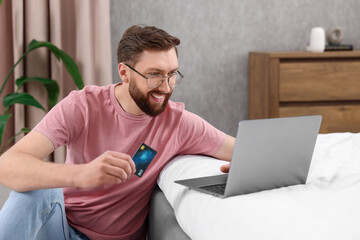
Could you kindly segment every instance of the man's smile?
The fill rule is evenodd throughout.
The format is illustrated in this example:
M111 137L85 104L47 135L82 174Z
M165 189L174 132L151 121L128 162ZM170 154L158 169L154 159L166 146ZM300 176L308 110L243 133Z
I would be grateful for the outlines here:
M161 103L163 102L165 98L165 94L150 93L150 95L155 102L157 103Z

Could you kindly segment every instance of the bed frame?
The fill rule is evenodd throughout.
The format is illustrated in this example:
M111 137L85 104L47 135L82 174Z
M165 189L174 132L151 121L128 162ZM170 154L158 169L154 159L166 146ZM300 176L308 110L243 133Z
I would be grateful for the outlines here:
M170 239L175 240L191 240L179 225L175 217L173 209L167 200L164 194L157 185L153 192L150 204L150 208L148 222L148 240L166 240Z

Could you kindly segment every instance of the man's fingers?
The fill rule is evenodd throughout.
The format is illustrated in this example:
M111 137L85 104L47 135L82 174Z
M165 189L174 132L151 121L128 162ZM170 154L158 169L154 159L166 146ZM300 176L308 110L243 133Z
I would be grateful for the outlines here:
M106 173L119 179L121 179L122 182L126 181L127 179L131 177L132 173L130 167L126 170L123 168L113 166L109 165L105 168Z
M129 174L134 173L135 173L136 169L135 163L134 162L130 156L126 154L118 152L108 152L108 153L111 157L108 158L110 164L117 167L124 168ZM131 168L128 168L129 167Z
M84 165L83 171L77 175L76 183L75 185L80 187L87 188L97 187L97 186L110 183L119 183L124 182L131 177L136 170L135 163L129 155L122 153L109 151L102 154L98 157L89 163ZM89 177L93 179L93 181L88 181Z
M227 173L229 172L230 164L229 162L228 164L224 165L221 166L220 169L222 172Z

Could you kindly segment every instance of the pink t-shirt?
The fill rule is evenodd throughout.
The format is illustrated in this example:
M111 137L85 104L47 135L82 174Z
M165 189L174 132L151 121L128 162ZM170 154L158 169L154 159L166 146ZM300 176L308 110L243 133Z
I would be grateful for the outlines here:
M126 113L118 103L114 94L115 84L107 86L88 86L80 91L73 91L50 111L34 129L48 137L53 143L56 148L62 145L67 145L67 151L66 164L75 164L88 163L103 153L108 150L122 152L133 156L140 144L144 143L158 152L141 178L134 174L127 182L120 184L111 184L91 189L63 188L67 216L69 223L92 239L113 240L145 239L146 231L145 223L149 207L149 201L159 173L169 160L176 155L183 154L198 154L213 155L220 149L225 135L198 116L185 110L183 104L169 101L165 111L157 117L152 117L145 115L137 116Z

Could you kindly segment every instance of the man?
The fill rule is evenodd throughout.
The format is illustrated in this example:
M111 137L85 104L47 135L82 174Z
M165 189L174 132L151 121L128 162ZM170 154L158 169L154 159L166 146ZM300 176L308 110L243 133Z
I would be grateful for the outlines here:
M145 221L148 211L150 197L160 171L173 156L180 154L204 154L230 161L234 144L234 138L221 132L196 115L186 111L183 104L169 101L170 96L183 77L179 70L176 47L180 44L180 40L157 28L144 26L133 26L125 32L118 46L118 69L122 83L103 87L89 86L80 91L74 91L52 109L36 127L4 154L0 159L0 180L2 184L14 190L0 213L0 239L33 239L40 234L50 239L145 239L146 233ZM131 157L143 142L158 153L141 177L133 174L136 170L135 164ZM66 165L41 161L61 145L67 145ZM221 167L222 172L228 172L229 164Z

